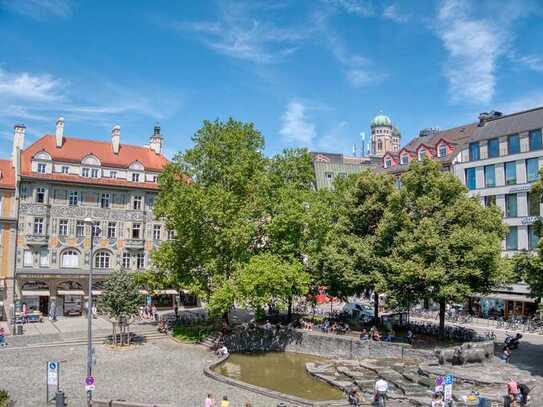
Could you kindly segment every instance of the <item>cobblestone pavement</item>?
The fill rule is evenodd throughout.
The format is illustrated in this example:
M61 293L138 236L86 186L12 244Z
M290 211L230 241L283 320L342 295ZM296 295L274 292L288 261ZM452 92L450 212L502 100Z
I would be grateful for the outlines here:
M124 350L114 350L102 345L96 347L97 364L94 371L98 385L93 397L103 399L123 399L138 402L152 402L180 407L201 407L208 390L217 398L227 395L231 401L231 407L243 406L246 401L251 401L255 407L268 407L277 405L277 401L215 381L204 376L202 372L204 366L216 357L202 346L180 344L168 339L162 339ZM86 346L64 346L23 350L0 350L0 383L17 401L17 407L38 407L45 406L45 376L46 360L61 360L60 382L62 390L67 394L69 406L78 407L83 406L85 398L84 386L86 351Z

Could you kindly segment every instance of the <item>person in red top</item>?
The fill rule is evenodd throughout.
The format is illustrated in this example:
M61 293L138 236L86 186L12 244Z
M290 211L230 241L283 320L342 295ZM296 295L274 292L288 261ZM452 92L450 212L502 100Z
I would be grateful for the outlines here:
M520 393L519 389L518 384L513 378L510 378L506 385L507 389L507 394L511 403L518 399L518 397Z

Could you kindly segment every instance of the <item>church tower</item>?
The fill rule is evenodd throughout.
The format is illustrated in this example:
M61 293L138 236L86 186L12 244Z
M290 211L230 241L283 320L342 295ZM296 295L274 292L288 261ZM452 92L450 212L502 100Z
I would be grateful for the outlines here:
M401 135L399 131L392 123L391 119L387 116L381 113L374 118L371 122L371 155L377 157L383 157L388 152L396 152L400 150L400 141Z

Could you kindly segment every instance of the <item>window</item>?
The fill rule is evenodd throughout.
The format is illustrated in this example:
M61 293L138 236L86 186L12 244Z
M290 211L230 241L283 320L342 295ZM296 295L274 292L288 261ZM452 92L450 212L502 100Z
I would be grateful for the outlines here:
M379 139L377 145L377 149L380 150L382 149L382 141L383 140Z
M130 253L126 252L124 252L122 256L122 267L128 269L131 267L131 258Z
M540 216L540 200L538 195L534 193L528 193L527 195L528 207L528 216Z
M68 220L62 219L60 221L59 219L58 235L63 236L67 236L68 234Z
M533 225L529 225L528 228L528 246L529 250L532 250L537 248L540 238L539 234L537 232L537 228Z
M31 250L24 250L24 254L23 265L26 266L32 266L33 264L33 254Z
M20 189L20 195L21 199L26 199L27 197L27 187L26 185L22 185Z
M49 254L47 249L45 248L44 248L40 250L40 266L45 266L45 267L49 266Z
M448 149L447 148L446 144L441 143L438 149L438 156L441 157L445 157L447 154Z
M115 238L116 236L116 222L108 222L108 226L107 237L110 238Z
M110 171L110 176L112 179L116 179L117 177L117 172L115 171Z
M111 197L110 193L102 193L101 196L101 208L110 208L111 201Z
M426 150L423 148L421 148L418 153L418 160L421 161L426 157Z
M529 132L529 147L530 151L539 150L543 148L543 143L541 129L536 129L538 130L533 130Z
M64 251L61 257L62 267L67 268L75 268L79 267L79 253L75 250L70 249L65 251Z
M400 159L401 164L403 165L407 165L409 161L409 157L408 154L403 154Z
M97 237L101 237L102 231L100 227L99 226L99 222L94 222L92 226L92 236Z
M90 169L88 168L83 168L82 171L82 176L85 177L89 177Z
M91 169L91 178L98 178L99 174L99 169L93 168L95 169Z
M384 168L390 168L392 166L392 162L391 159L386 159L385 162Z
M175 230L168 230L168 240L174 240L175 238Z
M484 167L485 183L486 188L487 187L494 187L495 185L495 165L488 165Z
M518 135L516 134L512 134L514 135L510 135L507 137L508 149L508 154L518 154L520 151L520 140Z
M480 158L480 151L479 144L478 142L474 142L469 144L469 160L472 161L479 160Z
M159 225L154 225L153 228L153 240L160 240L161 238L161 226Z
M145 265L145 254L140 252L136 254L136 268L139 269L143 269Z
M85 228L84 221L77 221L76 224L76 237L83 237Z
M68 202L70 206L77 206L79 202L79 193L76 191L70 191L69 194L69 202Z
M484 201L485 207L489 207L493 205L495 206L496 204L496 196L494 195L489 195L484 197Z
M38 163L37 166L37 172L40 173L46 173L46 164L42 163Z
M152 182L155 183L158 181L158 177L155 175L153 175L151 179Z
M142 224L136 223L132 225L132 239L140 239L141 225Z
M34 219L33 230L34 235L43 235L44 227L44 220L42 217L38 217Z
M140 174L136 173L132 173L132 181L135 182L139 182L139 178Z
M517 217L517 194L506 194L505 196L506 212L505 216L508 217Z
M99 251L95 256L94 268L95 267L101 269L106 269L110 268L110 255L108 252L104 251Z
M516 162L506 162L505 165L505 177L506 185L511 185L516 184Z
M527 182L533 182L538 180L539 178L539 158L532 158L526 160L526 172Z
M152 196L152 195L147 198L148 200L148 204L149 208L153 208L154 206L155 200L155 196ZM345 175L346 177L346 174Z
M331 181L333 178L333 173L331 172L325 172L325 178L329 181Z
M499 140L498 138L488 139L488 158L492 158L500 156L499 155Z
M517 226L509 226L509 230L506 236L506 250L517 250L518 248L518 237L517 239L518 233Z
M476 189L476 169L474 168L466 168L465 171L466 185L469 190L473 190Z
M142 208L142 197L140 196L135 196L133 199L133 209L136 210L141 210Z
M40 187L36 189L36 202L39 203L44 203L45 201L45 188L41 187Z
M70 173L69 172L69 167L67 166L62 166L61 169L61 173L66 174Z

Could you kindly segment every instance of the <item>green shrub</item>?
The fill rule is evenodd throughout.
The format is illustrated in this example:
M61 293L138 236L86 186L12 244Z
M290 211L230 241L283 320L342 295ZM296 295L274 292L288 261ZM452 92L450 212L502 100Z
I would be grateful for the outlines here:
M0 407L9 407L10 403L10 399L9 394L6 390L0 390Z
M211 334L215 330L209 326L184 326L178 325L173 328L172 335L176 338L183 341L192 342L197 342L201 341Z

